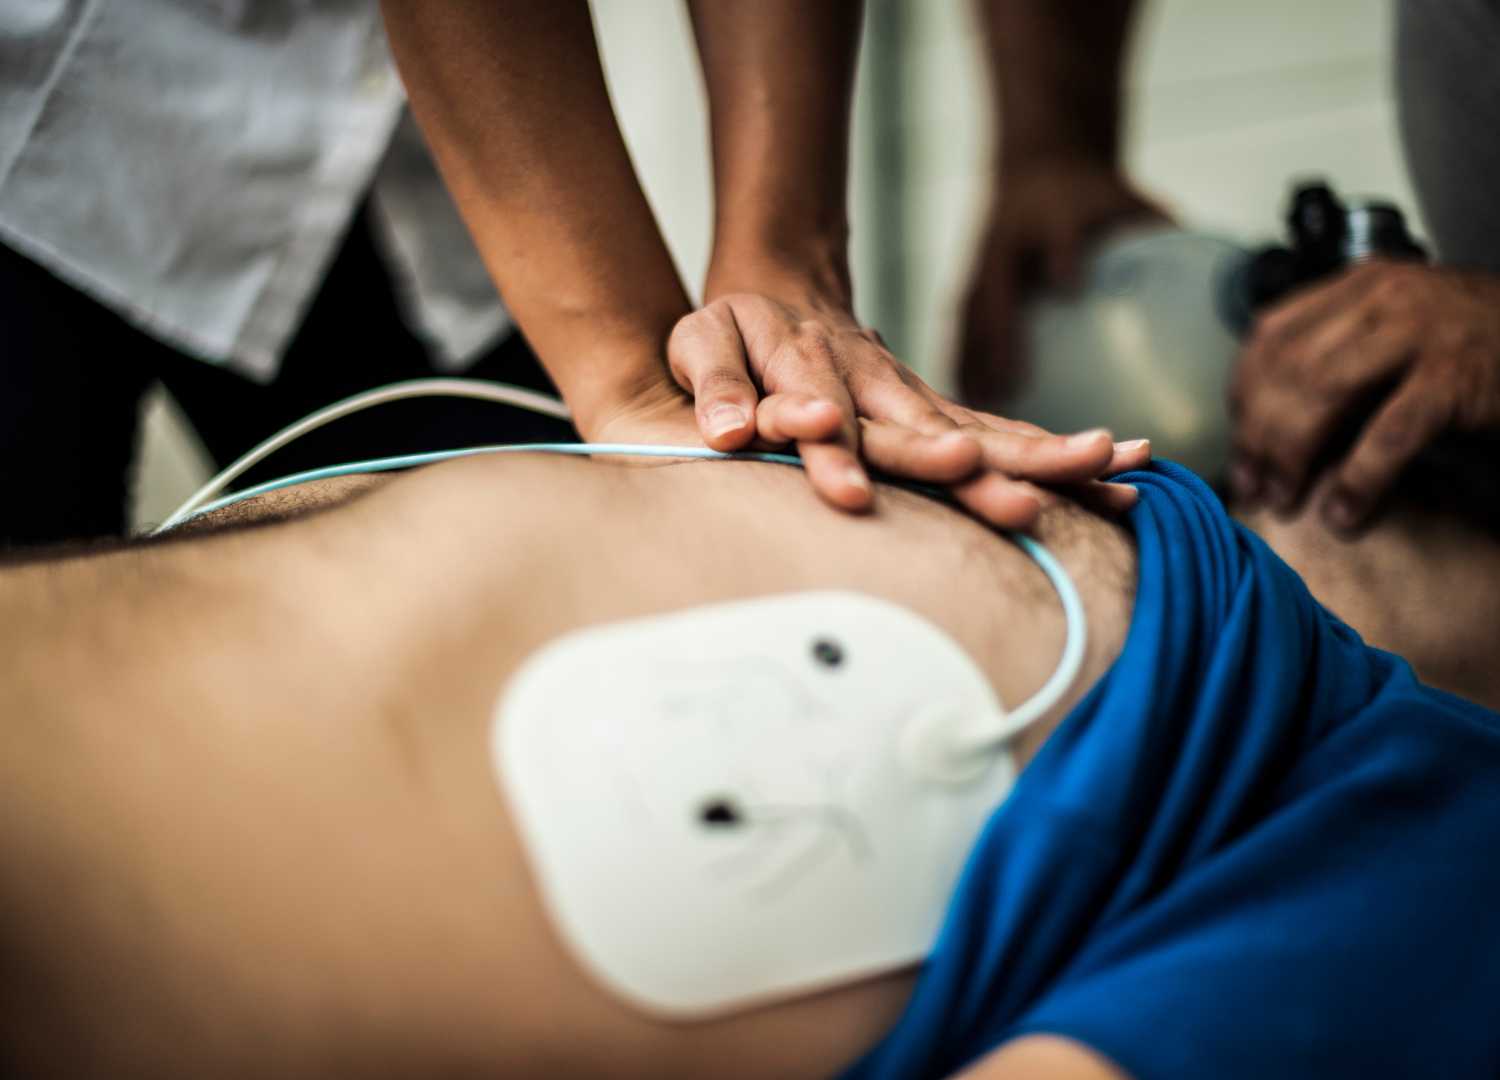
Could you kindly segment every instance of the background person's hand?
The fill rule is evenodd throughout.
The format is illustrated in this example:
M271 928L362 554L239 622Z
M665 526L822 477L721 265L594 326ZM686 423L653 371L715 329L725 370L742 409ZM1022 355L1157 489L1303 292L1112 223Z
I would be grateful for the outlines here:
M836 507L857 511L871 506L873 494L864 464L897 477L945 486L971 511L998 527L1024 528L1033 522L1046 496L1036 485L1064 485L1102 511L1120 511L1134 504L1135 492L1127 486L1098 483L1100 477L1146 463L1150 448L1140 441L1117 448L1104 430L1065 437L961 407L942 397L885 349L877 334L860 326L843 304L804 293L790 300L749 292L724 294L677 324L667 349L673 377L694 396L700 434L707 444L721 450L742 449L754 441L767 445L797 444L815 491Z
M1230 403L1235 425L1235 455L1230 482L1238 499L1264 502L1284 513L1296 508L1317 471L1325 467L1334 474L1318 509L1335 530L1348 531L1363 525L1412 458L1444 433L1500 430L1500 276L1413 263L1374 260L1294 296L1259 319L1236 367ZM1339 439L1355 423L1359 430L1340 460L1327 462Z
M1166 213L1136 190L1115 166L1084 159L1035 161L1013 172L1003 172L963 304L957 368L964 401L993 402L1016 393L1025 378L1026 358L1020 349L1019 322L1024 304L1042 290L1070 291L1078 287L1089 246L1118 226L1166 219Z
M1001 173L994 202L963 303L956 366L964 401L993 402L1011 396L1023 382L1025 362L1017 340L1018 320L1024 303L1040 289L1073 290L1080 282L1082 262L1090 244L1112 228L1132 222L1166 219L1163 211L1139 193L1112 164L1083 158L1037 160Z

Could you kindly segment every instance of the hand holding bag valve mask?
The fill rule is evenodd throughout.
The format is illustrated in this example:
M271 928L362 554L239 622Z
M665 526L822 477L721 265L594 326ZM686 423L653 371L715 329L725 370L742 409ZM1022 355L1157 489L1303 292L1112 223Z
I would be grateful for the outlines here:
M1226 398L1235 359L1255 317L1291 293L1368 258L1425 259L1426 251L1410 237L1401 211L1389 202L1367 199L1341 200L1326 183L1313 181L1294 185L1286 217L1287 244L1248 249L1224 237L1162 225L1123 228L1099 244L1085 265L1081 288L1076 293L1040 295L1026 310L1021 328L1026 377L1014 393L999 401L974 402L977 406L1063 432L1100 424L1151 439L1155 455L1181 463L1213 482L1228 465L1231 430Z

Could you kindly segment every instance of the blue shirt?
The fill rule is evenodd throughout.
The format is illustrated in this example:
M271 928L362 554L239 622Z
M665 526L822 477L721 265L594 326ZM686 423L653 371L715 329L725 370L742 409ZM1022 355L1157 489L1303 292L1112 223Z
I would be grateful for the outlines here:
M1163 464L1127 477L1143 494L1130 519L1139 543L1139 585L1131 627L1118 662L1054 733L985 828L951 902L946 924L903 1016L887 1037L846 1075L859 1078L947 1076L1006 1041L1031 1032L1063 1035L1090 1046L1135 1077L1493 1077L1500 1074L1500 716L1418 683L1404 660L1372 648L1314 601L1298 577L1256 537L1229 519L1209 489L1181 467Z

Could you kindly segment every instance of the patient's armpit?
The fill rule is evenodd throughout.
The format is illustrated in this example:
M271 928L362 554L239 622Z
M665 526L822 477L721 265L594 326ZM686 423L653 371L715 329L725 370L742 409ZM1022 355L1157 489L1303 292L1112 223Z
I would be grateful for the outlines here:
M384 485L393 478L391 474L358 474L315 481L269 492L184 521L165 535L197 535L226 528L276 523L304 516L344 504L373 489Z

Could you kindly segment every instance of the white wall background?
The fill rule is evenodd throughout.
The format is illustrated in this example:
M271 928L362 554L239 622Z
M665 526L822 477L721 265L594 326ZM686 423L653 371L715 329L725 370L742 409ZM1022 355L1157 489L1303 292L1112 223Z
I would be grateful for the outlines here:
M1416 210L1400 158L1390 94L1390 0L1147 0L1132 62L1127 161L1141 183L1162 198L1188 223L1256 241L1276 233L1291 178L1311 173L1328 175L1342 191L1385 195ZM873 70L867 48L859 79L853 179L854 271L862 317L904 345L905 360L940 383L944 382L952 321L985 198L991 122L968 0L871 0L871 22L904 28L903 41L878 41L883 62ZM703 94L687 18L680 0L593 0L606 71L636 166L685 279L696 291L708 260L711 196ZM205 476L206 461L168 403L156 396L148 403L136 519L159 520ZM904 189L893 220L887 180L872 167L871 145L894 138L905 159ZM878 114L873 101L901 101L897 115ZM893 269L899 297L890 296Z

